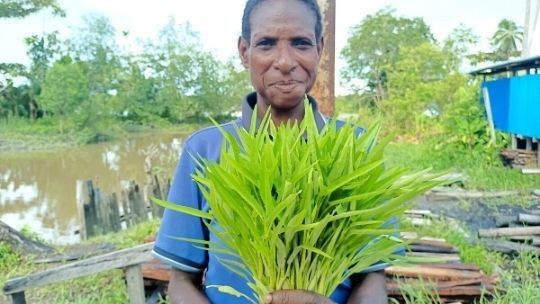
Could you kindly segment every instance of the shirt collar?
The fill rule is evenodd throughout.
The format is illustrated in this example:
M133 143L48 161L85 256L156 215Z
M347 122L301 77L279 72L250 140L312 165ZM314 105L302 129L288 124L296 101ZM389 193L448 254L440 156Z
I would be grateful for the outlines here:
M257 102L257 97L256 92L252 92L244 97L242 104L242 118L241 116L242 125L245 129L249 131L250 127L251 118ZM318 110L318 106L316 101L312 96L307 95L308 99L313 111L318 131L320 132L323 129L327 122L327 120ZM257 125L260 124L260 119L258 117L258 121Z

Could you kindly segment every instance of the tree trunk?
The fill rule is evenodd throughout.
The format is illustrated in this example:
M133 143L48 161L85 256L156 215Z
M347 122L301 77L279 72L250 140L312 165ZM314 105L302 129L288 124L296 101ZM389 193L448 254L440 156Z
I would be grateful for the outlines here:
M32 240L28 238L6 224L0 220L0 242L4 242L8 244L16 251L22 254L31 254L38 255L54 253L55 251L53 248L38 242Z

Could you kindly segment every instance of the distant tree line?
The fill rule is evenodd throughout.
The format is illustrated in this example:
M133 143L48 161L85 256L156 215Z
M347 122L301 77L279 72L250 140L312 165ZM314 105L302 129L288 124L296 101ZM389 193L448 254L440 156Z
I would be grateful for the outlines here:
M6 63L0 64L0 91L0 118L7 122L12 118L25 119L29 121L46 120L55 124L61 133L71 130L87 131L97 133L116 124L154 125L202 121L210 117L218 119L228 117L239 108L241 97L251 89L247 73L232 59L224 63L203 48L196 32L187 24L177 24L172 17L160 32L157 41L148 41L140 44L142 51L136 54L123 49L116 43L116 31L106 17L94 14L85 17L80 28L76 30L71 39L61 40L57 32L26 38L27 52L31 62L29 67ZM2 1L0 7L3 16L14 17L19 15L7 13L5 9L13 7L17 12L23 12L22 8L11 6L11 1ZM36 1L35 6L47 4L55 9L59 9L54 1ZM129 37L129 32L125 31L120 34Z
M134 53L120 47L116 41L117 33L107 18L96 14L86 16L71 38L62 41L56 32L26 38L27 52L31 62L29 67L18 64L0 63L0 120L8 121L13 118L25 119L30 122L47 121L62 133L68 130L81 130L96 134L115 125L153 125L202 121L209 117L226 117L238 109L242 96L251 89L247 73L232 59L224 63L203 48L196 32L187 24L178 24L172 17L160 32L156 40L140 43L141 52ZM478 100L478 86L459 70L465 61L472 66L481 62L506 60L518 54L523 35L523 29L510 20L502 20L491 39L493 49L489 52L471 52L480 39L470 29L462 25L455 29L444 41L436 41L429 26L420 18L399 17L393 9L384 9L363 19L355 26L341 55L347 64L341 75L342 83L354 93L343 100L383 113L395 128L405 133L420 134L449 130L463 129L461 134L457 131L456 140L467 146L476 145L485 132L483 113ZM20 18L44 8L52 9L55 15L64 15L63 11L54 0L0 0L0 18ZM130 37L129 31L123 31L120 36Z
M462 70L464 64L469 67L482 63L508 60L519 55L519 49L524 31L512 21L502 20L491 39L492 51L488 52L473 51L480 39L468 27L461 25L453 30L443 41L436 41L429 26L420 18L406 18L397 16L393 9L383 9L372 15L369 15L353 28L347 43L341 54L347 65L342 72L342 83L355 93L340 100L350 103L356 102L357 106L382 115L387 126L398 134L404 134L419 140L426 137L444 134L444 144L451 143L473 150L477 148L484 149L489 145L486 120L479 96L479 83L470 79Z

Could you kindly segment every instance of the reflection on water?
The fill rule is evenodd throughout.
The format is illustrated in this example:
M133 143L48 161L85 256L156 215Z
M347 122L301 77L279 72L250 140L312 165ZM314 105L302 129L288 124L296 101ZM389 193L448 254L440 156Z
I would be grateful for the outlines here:
M0 153L0 220L19 230L26 225L33 231L37 231L45 239L58 244L72 243L79 240L79 236L73 233L80 228L80 218L76 200L76 181L93 179L104 192L118 192L132 179L141 184L145 182L145 161L151 160L152 166L161 168L166 175L171 175L178 157L184 135L174 134L151 134L128 139L119 142L103 143L57 151Z

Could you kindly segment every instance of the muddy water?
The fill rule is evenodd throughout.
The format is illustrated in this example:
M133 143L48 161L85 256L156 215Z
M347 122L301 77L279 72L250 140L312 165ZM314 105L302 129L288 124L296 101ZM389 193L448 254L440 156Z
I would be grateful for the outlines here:
M146 134L119 141L95 144L81 147L39 152L0 152L0 220L19 230L26 226L39 233L42 238L57 244L76 243L80 238L75 232L79 230L81 222L76 200L76 180L93 180L105 192L119 192L131 179L142 184L146 178L145 161L151 163L153 168L158 168L171 175L177 160L185 134Z

